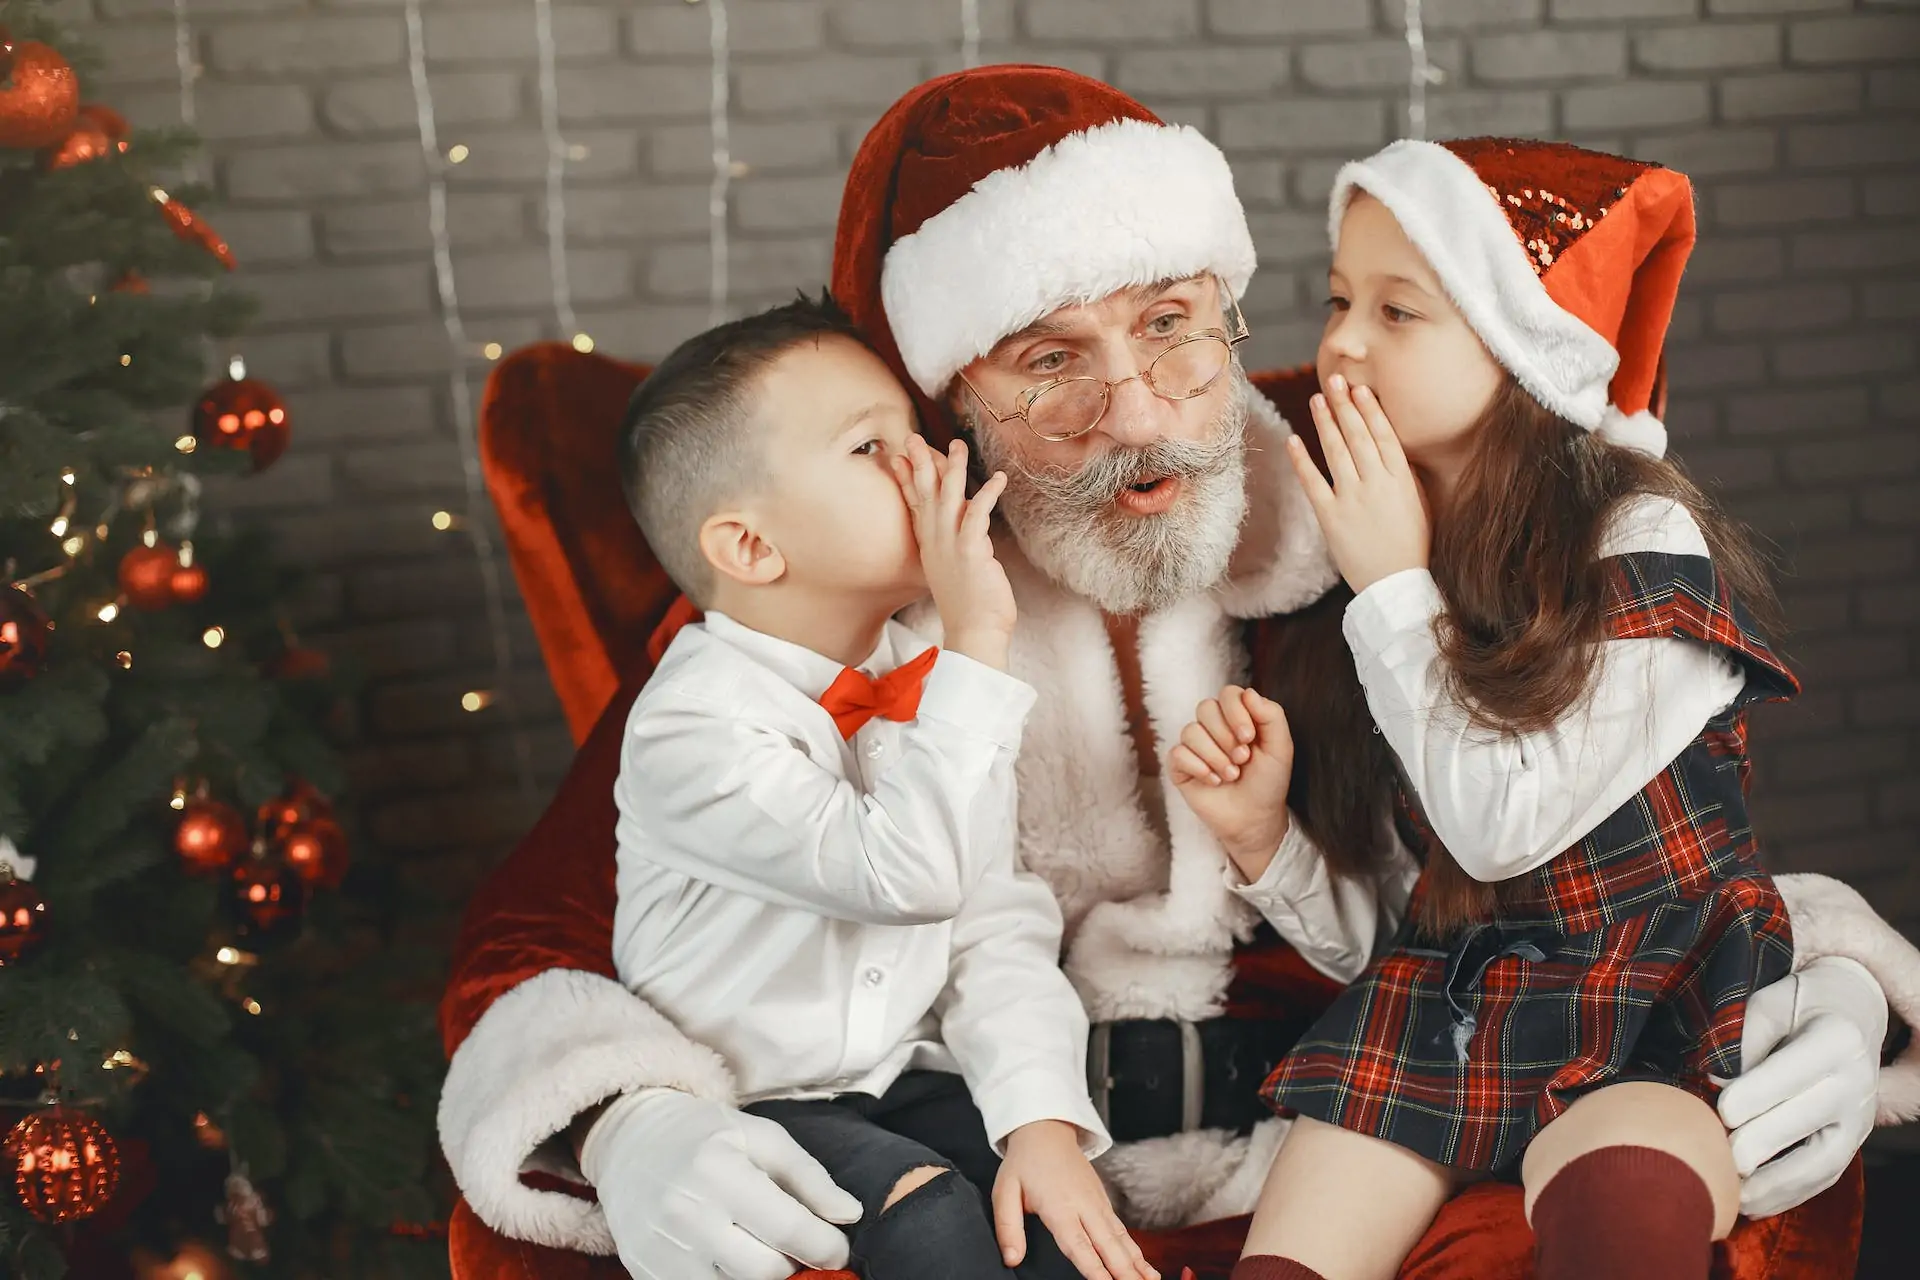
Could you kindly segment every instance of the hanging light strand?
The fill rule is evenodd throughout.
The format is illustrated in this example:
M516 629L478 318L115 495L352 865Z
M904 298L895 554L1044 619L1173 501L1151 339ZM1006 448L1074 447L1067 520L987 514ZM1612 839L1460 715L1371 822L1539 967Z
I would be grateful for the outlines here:
M458 300L447 214L447 188L426 61L420 0L405 0L408 59L420 143L428 181L428 216L436 287L450 354L449 387L450 404L463 465L467 531L480 573L494 665L495 689L504 694L512 675L512 651L502 580L484 510L487 501L475 434L472 397L467 372L468 342ZM517 780L524 800L536 800L530 745L512 698L504 698L504 709L510 727Z
M725 319L729 288L728 212L732 166L728 115L730 66L728 16L725 0L707 0L710 24L711 89L710 94L710 120L712 171L709 195L710 276L709 283L709 325L719 324Z
M980 65L980 51L981 35L978 0L961 0L962 66L970 69Z
M545 187L546 232L553 311L562 337L571 340L580 330L573 308L566 241L565 167L569 157L559 120L555 43L551 0L533 0L538 58L538 81L541 121L547 156Z
M1427 93L1430 85L1438 83L1443 77L1442 72L1429 61L1425 39L1421 0L1404 0L1404 27L1410 58L1408 103L1407 107L1408 137L1423 141L1427 136L1428 119Z

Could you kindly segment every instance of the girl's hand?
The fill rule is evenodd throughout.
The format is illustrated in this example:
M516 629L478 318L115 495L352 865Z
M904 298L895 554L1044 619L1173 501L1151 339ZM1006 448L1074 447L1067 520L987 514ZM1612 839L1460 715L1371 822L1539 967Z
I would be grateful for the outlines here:
M1345 378L1336 374L1328 380L1326 394L1313 397L1311 410L1332 479L1330 487L1297 435L1287 439L1289 457L1321 525L1337 567L1356 595L1378 581L1400 571L1428 566L1431 530L1420 488L1391 425L1370 388L1350 389Z
M1064 1121L1034 1121L1017 1129L1008 1137L1006 1157L997 1176L992 1196L996 1234L1007 1266L1017 1266L1026 1256L1024 1214L1038 1215L1064 1254L1087 1280L1161 1280L1113 1211L1104 1186L1081 1151L1076 1130Z
M996 472L969 501L966 495L967 459L965 443L955 439L944 457L934 452L918 434L908 437L905 457L895 455L889 463L908 505L924 573L944 629L944 647L1004 670L1017 607L1006 574L994 555L989 530L991 512L1007 481L1004 473Z
M1190 808L1209 828L1248 883L1261 879L1291 826L1287 803L1294 749L1283 708L1252 689L1228 685L1217 698L1203 702L1166 760L1169 776Z

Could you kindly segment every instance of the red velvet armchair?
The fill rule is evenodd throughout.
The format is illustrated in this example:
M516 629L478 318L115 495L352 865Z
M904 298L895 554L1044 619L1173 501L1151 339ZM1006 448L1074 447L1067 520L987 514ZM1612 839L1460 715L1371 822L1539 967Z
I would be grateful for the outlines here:
M614 808L611 792L626 709L649 668L646 643L675 595L629 514L618 481L616 434L624 405L645 369L551 343L519 351L498 365L487 386L481 428L486 477L549 673L580 749L567 780L515 859L565 846L613 849ZM1840 1184L1790 1214L1740 1225L1716 1260L1715 1280L1825 1280L1854 1273L1865 1190L1857 1160ZM1517 1188L1484 1183L1449 1203L1401 1272L1405 1280L1518 1280L1531 1274L1531 1241ZM616 1280L625 1273L617 1262L513 1241L492 1232L462 1201L450 1222L454 1280ZM1230 1219L1165 1233L1140 1234L1148 1258L1170 1277L1190 1265L1202 1280L1225 1280L1244 1235L1245 1219ZM1290 952L1282 951L1259 983L1260 999L1282 999L1296 1012L1324 1005L1332 989ZM449 1054L496 990L450 990L442 1015ZM497 873L470 907L470 918L512 911L515 877ZM611 902L612 857L604 866L605 898Z

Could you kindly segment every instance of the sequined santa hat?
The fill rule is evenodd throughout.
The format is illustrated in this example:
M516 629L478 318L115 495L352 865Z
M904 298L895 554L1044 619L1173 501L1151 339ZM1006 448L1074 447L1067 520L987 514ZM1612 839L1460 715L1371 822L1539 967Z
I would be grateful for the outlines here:
M1002 65L943 75L908 93L873 127L853 161L838 221L832 293L885 358L916 388L924 410L933 406L958 371L1008 336L1063 305L1097 300L1125 287L1213 272L1239 297L1254 273L1256 254L1224 155L1196 129L1165 123L1136 101L1098 81L1053 67Z
M1692 190L1683 174L1656 165L1556 143L1482 138L1437 143L1404 140L1340 169L1330 204L1330 234L1337 248L1343 215L1356 190L1381 200L1435 271L1451 299L1499 363L1546 408L1605 439L1661 457L1668 435L1657 416L1664 396L1662 350L1681 277L1696 235Z

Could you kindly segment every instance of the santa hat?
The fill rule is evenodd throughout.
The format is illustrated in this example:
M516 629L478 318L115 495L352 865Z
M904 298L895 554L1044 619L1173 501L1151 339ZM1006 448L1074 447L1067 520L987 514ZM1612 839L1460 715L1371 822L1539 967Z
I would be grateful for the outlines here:
M1165 124L1139 103L1105 84L1058 68L1005 64L931 79L899 100L868 134L852 164L837 226L832 293L885 358L916 388L924 410L932 407L958 371L1008 336L1063 305L1097 300L1125 287L1213 272L1239 297L1256 265L1252 241L1226 160L1218 148L1191 127Z
M1502 366L1544 407L1612 442L1662 456L1667 432L1657 417L1663 392L1662 347L1696 228L1690 183L1674 170L1563 144L1483 138L1437 143L1405 140L1339 170L1330 203L1330 232L1336 248L1343 214L1357 189L1380 199L1433 268L1455 305Z

